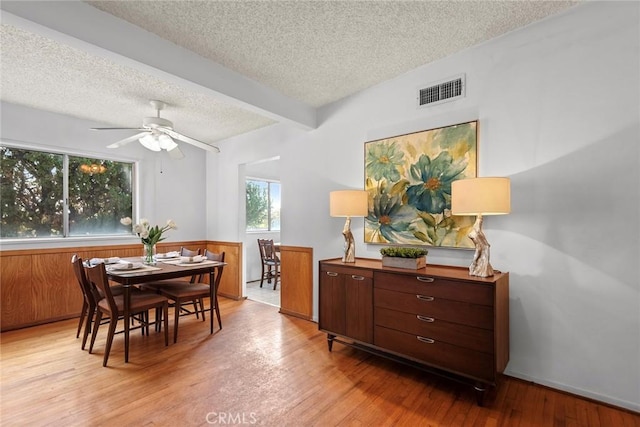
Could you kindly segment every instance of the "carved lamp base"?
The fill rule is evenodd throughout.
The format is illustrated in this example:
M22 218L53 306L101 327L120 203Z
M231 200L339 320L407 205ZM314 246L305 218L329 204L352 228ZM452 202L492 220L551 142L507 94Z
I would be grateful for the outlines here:
M475 243L475 252L473 261L469 268L469 274L473 276L484 277L490 277L494 275L494 271L490 263L490 246L482 229L483 218L480 213L477 217L472 229L468 236Z
M345 241L344 250L344 254L341 262L348 263L355 263L355 244L354 239L352 233L350 229L350 224L351 220L350 217L347 217L343 230L342 234L344 235Z

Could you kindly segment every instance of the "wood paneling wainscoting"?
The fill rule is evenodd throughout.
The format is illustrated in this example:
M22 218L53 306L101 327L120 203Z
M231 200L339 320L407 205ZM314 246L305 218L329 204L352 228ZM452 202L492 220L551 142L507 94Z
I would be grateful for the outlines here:
M280 312L284 314L291 315L308 320L312 320L313 310L313 249L307 247L285 246L280 246L281 272L281 281Z
M5 331L77 317L82 306L82 297L71 267L71 256L76 253L84 259L114 257L127 257L142 256L142 244L127 244L125 245L93 246L0 251L0 330ZM215 252L224 251L226 264L219 291L220 295L234 299L241 299L242 279L242 243L209 241L197 241L162 243L158 245L158 252L178 251L182 246L192 249L205 248Z
M242 243L234 242L230 242L208 241L205 248L213 252L218 253L225 252L225 261L228 265L224 269L224 271L218 291L219 295L236 300L242 298L242 285L243 281L242 270L243 261L242 252Z

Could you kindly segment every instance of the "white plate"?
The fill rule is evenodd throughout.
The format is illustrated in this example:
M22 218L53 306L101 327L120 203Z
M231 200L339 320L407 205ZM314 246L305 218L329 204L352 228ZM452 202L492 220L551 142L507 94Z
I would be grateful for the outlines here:
M168 256L165 254L158 254L154 257L157 259L162 260L166 259L168 260L172 259L176 259L180 257L180 255L176 255Z
M144 268L144 266L140 263L127 263L129 264L121 263L117 263L110 266L110 271L129 271L136 270Z
M120 258L116 257L113 257L109 258L93 258L88 261L92 265L97 265L101 263L105 263L103 264L108 265L116 264L120 262Z
M198 261L182 261L178 264L185 265L192 265L199 264L203 262L204 262L204 260L200 260Z

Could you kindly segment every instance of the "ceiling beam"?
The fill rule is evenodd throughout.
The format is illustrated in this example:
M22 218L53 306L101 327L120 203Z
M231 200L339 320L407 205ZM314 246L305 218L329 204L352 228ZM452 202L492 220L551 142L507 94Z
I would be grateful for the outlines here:
M12 25L41 35L119 64L130 67L193 90L206 92L222 101L280 122L286 122L308 130L317 128L316 109L299 101L287 97L271 88L227 68L105 12L79 1L2 1L0 5L2 12L2 23Z

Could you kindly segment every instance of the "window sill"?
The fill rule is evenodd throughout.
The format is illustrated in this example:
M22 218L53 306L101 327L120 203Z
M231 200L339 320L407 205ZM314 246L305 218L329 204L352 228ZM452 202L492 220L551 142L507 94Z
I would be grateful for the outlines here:
M52 238L12 239L4 239L0 240L0 246L2 250L38 249L62 247L67 247L90 246L109 244L119 244L140 242L139 237L129 235L125 236L81 236Z

